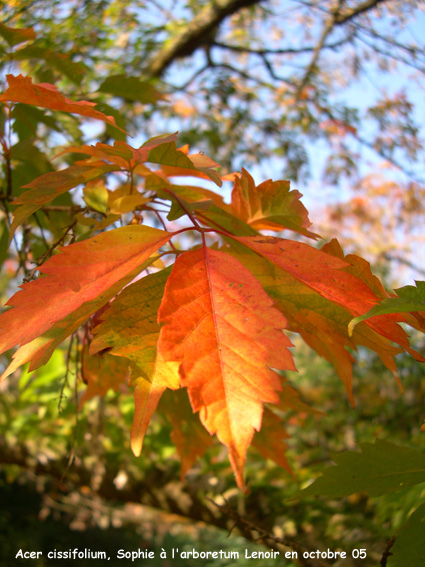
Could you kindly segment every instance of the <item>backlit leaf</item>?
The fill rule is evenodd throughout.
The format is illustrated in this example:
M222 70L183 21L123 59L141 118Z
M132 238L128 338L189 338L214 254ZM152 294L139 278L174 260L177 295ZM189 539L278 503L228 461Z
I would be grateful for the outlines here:
M174 363L165 364L157 354L156 346L159 334L159 325L157 321L157 313L162 299L165 284L172 269L166 269L147 276L125 288L102 314L100 324L93 328L94 339L91 344L91 352L96 353L108 348L111 355L127 358L133 365L130 384L134 387L135 411L131 439L132 450L136 455L140 455L146 429L164 390L168 387L175 389L179 387L178 365Z
M280 378L270 367L282 369L295 369L292 357L287 348L292 345L282 331L286 324L284 317L272 306L272 302L252 275L242 264L227 254L203 247L197 250L185 253L178 257L166 285L163 301L157 318L162 325L158 348L165 361L176 361L180 363L181 385L187 388L193 410L200 413L200 419L210 434L217 434L220 441L228 447L230 460L239 486L243 488L243 470L246 452L255 431L261 428L262 402L279 403L277 392L280 388Z
M409 285L395 290L398 297L391 297L383 301L379 304L375 306L366 313L353 319L349 325L349 332L351 333L357 324L370 318L379 315L396 313L423 312L421 319L422 324L425 324L425 282L421 281L417 281L415 286Z
M300 200L302 195L297 191L290 191L290 181L266 181L257 186L249 173L243 169L240 177L235 177L232 195L232 212L239 218L256 229L262 229L280 231L286 228L307 236L315 238L319 236L307 230L310 224L307 211Z
M40 267L40 272L46 276L22 285L22 290L16 293L7 304L13 307L0 316L0 351L3 352L18 344L23 345L31 341L89 301L96 299L98 295L127 276L143 264L145 260L170 239L171 234L153 228L140 226L128 226L104 233L82 242L76 243L62 248L61 253L54 256Z
M16 102L34 105L52 110L67 112L101 120L116 127L114 118L106 115L94 109L95 103L84 101L73 101L65 97L59 92L55 86L47 83L33 84L31 78L21 75L15 76L11 75L7 75L9 86L7 90L0 96L0 102Z
M291 275L300 282L315 290L323 297L342 307L354 315L360 315L378 303L381 298L377 294L385 291L377 278L371 274L369 264L357 256L344 256L339 246L336 242L322 251L303 243L268 236L240 237L233 236L232 238L268 260ZM392 314L376 317L365 324L384 337L398 344L419 361L425 361L423 357L411 349L407 335L397 322L405 320L402 315Z
M287 319L288 329L301 335L307 344L321 356L333 364L346 388L351 404L355 405L352 390L352 367L355 360L349 349L355 350L358 345L363 345L377 352L390 371L395 372L394 356L401 352L401 349L394 347L389 340L381 336L375 331L365 325L359 326L352 338L348 334L347 326L351 316L350 312L346 309L320 294L305 283L296 278L287 271L281 269L255 254L245 254L237 256L248 269L252 272Z

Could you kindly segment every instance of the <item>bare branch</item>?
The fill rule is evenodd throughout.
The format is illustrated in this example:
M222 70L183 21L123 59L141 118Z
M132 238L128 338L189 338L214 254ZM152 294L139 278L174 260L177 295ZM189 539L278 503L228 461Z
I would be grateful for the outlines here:
M384 551L380 562L380 566L382 567L386 567L387 563L387 559L393 554L390 551L395 541L396 537L397 536L393 536L389 541Z
M191 54L199 47L206 44L211 37L211 33L229 16L243 8L252 6L261 2L263 0L214 0L203 8L183 30L172 39L164 44L161 50L152 58L144 72L149 77L160 77L172 63L176 58L183 57Z
M315 46L309 46L301 48L264 49L257 49L241 46L230 45L214 41L212 46L237 52L242 53L256 54L261 56L266 55L292 54L307 53L311 52L315 50ZM350 36L336 42L329 44L323 46L323 49L335 49L343 45L352 39L352 33Z
M302 91L309 81L311 75L315 68L321 52L325 45L326 40L335 27L344 24L355 17L370 10L380 4L387 0L366 0L357 6L343 10L343 0L338 0L337 6L330 14L330 16L322 31L322 33L314 50L312 59L299 85L297 96L299 97Z
M345 23L355 17L359 15L372 9L378 5L383 3L388 0L366 0L358 5L354 7L350 8L346 10L341 10L335 19L335 24L339 25Z
M310 77L313 72L320 55L320 53L325 44L327 38L332 31L336 23L343 0L339 0L336 9L332 12L330 17L323 28L322 33L318 42L314 49L313 56L309 65L299 85L297 92L297 98L299 98L302 91L309 81Z

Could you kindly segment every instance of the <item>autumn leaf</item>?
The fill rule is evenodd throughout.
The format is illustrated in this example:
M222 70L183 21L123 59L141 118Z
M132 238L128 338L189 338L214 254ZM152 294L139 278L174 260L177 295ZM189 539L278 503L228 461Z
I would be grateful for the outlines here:
M396 370L393 357L402 351L392 345L390 341L381 336L375 331L365 325L359 327L353 337L348 336L348 326L351 316L349 311L328 298L324 297L317 291L295 277L286 270L281 269L256 254L239 254L235 256L253 273L268 294L275 302L275 306L280 309L287 320L288 329L301 335L305 342L321 356L333 364L346 389L350 402L354 407L354 399L352 391L352 368L355 361L351 351L356 349L358 345L363 345L377 352L390 371L396 374Z
M188 400L187 394L184 390L180 390L169 395L165 394L161 401L160 409L162 414L165 416L172 426L171 438L176 448L181 460L181 480L183 480L187 473L197 460L203 456L209 447L213 445L212 439L201 423L198 415L194 414Z
M0 23L0 36L6 40L9 45L13 47L27 41L34 40L36 37L36 35L33 28L12 28Z
M288 350L291 343L281 330L286 326L286 320L273 306L271 301L258 282L242 264L225 253L203 247L197 250L187 252L178 257L166 285L164 296L158 315L158 320L162 325L157 349L166 362L175 361L180 363L181 385L187 388L193 410L200 413L200 419L210 434L217 434L220 441L228 447L230 460L239 486L243 487L243 470L246 452L255 431L261 428L262 402L278 403L279 399L277 392L280 388L280 377L270 368L295 370L292 357Z
M99 165L75 165L59 171L44 174L23 187L30 189L14 200L12 204L17 206L14 215L10 233L11 240L18 226L27 220L29 216L60 195L77 186L98 178L109 172L115 171L117 169L114 165L103 164Z
M10 74L6 76L9 84L8 88L0 97L0 102L14 102L23 103L45 108L56 111L61 111L84 116L101 120L117 128L125 133L122 129L116 126L114 118L94 109L95 103L84 101L73 101L65 97L58 90L55 86L47 83L33 84L32 79L21 75L15 76Z
M302 195L297 191L290 191L290 181L276 181L268 180L256 186L252 177L246 170L242 169L241 177L235 177L231 204L233 214L257 230L262 229L280 231L285 228L313 238L319 237L308 230L310 224L307 211L300 200Z
M398 297L391 297L382 301L381 303L375 306L365 314L351 320L349 326L349 332L352 333L354 328L357 324L370 318L379 315L394 313L401 313L424 312L416 314L421 317L421 322L423 326L425 322L425 282L421 281L417 281L415 286L408 285L394 290Z
M90 355L88 345L86 345L82 353L82 365L81 370L83 381L88 385L79 403L79 409L81 409L84 403L96 396L105 396L110 389L118 392L120 388L125 385L128 379L129 371L129 364L127 360L113 356L106 352Z
M336 240L321 251L303 243L268 236L241 237L231 236L234 240L242 244L290 274L295 278L334 303L341 306L355 316L363 314L379 302L381 298L376 294L383 290L382 284L371 273L367 262L355 256L344 257L342 250ZM396 322L406 320L400 315L385 315L366 321L367 325L384 337L398 344L419 361L424 361L423 357L410 348L408 337L401 327Z
M94 300L104 291L131 275L136 275L138 269L142 269L144 261L169 240L172 235L163 231L143 226L130 226L103 233L90 239L61 248L60 253L54 256L38 269L46 276L22 285L22 290L16 293L7 304L13 307L0 316L0 351L3 352L18 344L23 345L42 335L57 323L76 311L85 303Z
M166 282L172 268L168 268L151 274L128 286L121 292L102 314L100 323L92 329L94 337L89 351L93 354L108 349L109 354L128 359L133 365L130 384L134 389L135 411L131 436L131 446L135 455L140 455L142 449L143 439L152 416L163 393L167 387L174 389L179 387L178 365L174 363L165 364L157 354L157 343L160 329L157 319L157 314L163 295Z

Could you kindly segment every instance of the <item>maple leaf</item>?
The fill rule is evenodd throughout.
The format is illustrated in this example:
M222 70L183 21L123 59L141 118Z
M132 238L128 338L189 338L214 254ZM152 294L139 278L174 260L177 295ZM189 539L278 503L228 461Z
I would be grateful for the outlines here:
M290 229L301 234L314 238L319 236L307 230L310 224L307 211L299 199L303 196L297 191L290 191L290 181L276 181L268 180L256 186L252 176L243 168L241 178L235 176L232 194L232 212L239 218L257 230L262 229L280 231L284 228Z
M287 446L285 441L289 436L284 427L281 419L269 409L265 408L263 415L262 426L260 431L256 432L251 445L256 448L265 459L270 459L283 468L292 474L291 468L286 458L285 453Z
M203 247L197 250L186 252L178 257L166 285L163 299L158 315L158 320L162 325L157 349L166 362L175 361L180 363L181 385L187 388L193 410L200 413L201 421L210 434L217 434L219 440L228 447L230 460L239 486L243 488L243 470L246 452L255 431L261 428L262 402L278 403L279 399L277 392L280 388L280 378L271 368L295 370L291 354L288 349L292 344L282 331L286 324L285 318L272 306L272 301L249 271L238 261L225 253Z
M174 391L172 396L165 394L161 400L160 411L165 416L172 426L171 438L176 447L181 460L181 480L183 480L189 470L194 464L196 460L204 455L208 448L212 446L213 442L211 437L201 423L197 414L193 413L185 390Z
M10 232L10 238L11 240L18 226L28 219L29 216L60 195L79 185L98 178L109 172L115 171L117 167L113 165L103 164L91 164L86 165L74 165L62 170L47 173L42 175L23 187L30 189L14 200L12 204L18 206L14 213L13 221Z
M350 402L354 407L354 400L352 392L352 368L355 360L349 349L355 350L358 345L366 346L377 352L390 371L397 375L393 357L402 351L392 345L390 341L381 336L375 331L365 325L359 327L353 338L348 335L348 324L352 316L348 310L325 297L287 271L279 268L263 258L255 254L238 254L237 258L253 273L268 294L275 302L275 306L281 310L288 322L288 329L301 335L305 342L321 356L332 363L345 386Z
M166 281L172 269L168 268L147 276L125 288L101 315L101 322L93 328L92 332L94 336L90 348L92 354L108 349L110 355L127 358L133 364L130 383L134 388L135 412L131 436L131 447L136 456L140 455L145 434L151 418L163 393L167 387L174 389L179 387L178 364L165 364L156 349L160 329L157 319L157 314L162 298Z
M335 239L321 250L316 249L306 244L278 238L265 236L243 237L232 236L232 238L287 272L295 278L334 303L341 306L356 316L361 315L381 301L378 293L386 293L382 285L376 277L372 275L369 265L366 261L354 255L345 257L340 246ZM405 320L400 314L378 316L364 323L384 337L398 344L418 360L423 361L423 357L411 349L407 335L396 322Z
M6 304L13 307L0 316L0 353L18 344L23 345L42 335L57 323L79 309L85 303L94 300L103 292L129 276L134 277L143 267L143 262L171 238L172 234L148 227L140 226L130 226L103 233L90 239L61 248L59 253L51 258L38 269L46 276L22 285L22 290L16 293Z
M0 36L4 38L10 46L15 46L28 41L36 39L36 35L33 28L12 28L0 23Z
M83 381L87 384L87 388L80 400L79 405L80 410L85 402L96 396L105 396L109 389L113 389L116 393L127 381L129 373L129 363L124 359L112 356L107 352L94 355L90 355L88 345L86 345L82 353L82 365L81 370Z
M386 299L366 313L353 319L349 325L349 332L352 333L355 326L361 322L377 315L396 313L413 313L425 331L425 282L421 281L417 281L416 286L405 286L395 290L397 297L391 297Z
M0 377L0 382L12 373L23 364L29 363L29 371L33 371L48 361L56 347L60 345L66 338L74 332L86 322L88 318L98 312L114 297L115 297L124 286L133 280L135 276L150 266L156 259L155 255L145 260L142 265L136 268L125 277L103 291L93 299L84 303L75 311L63 319L58 321L47 331L40 336L17 349L13 356L12 361Z
M95 103L84 101L73 101L65 97L58 90L54 85L47 83L33 84L32 78L21 75L15 76L10 74L6 75L9 85L8 89L0 96L0 102L17 102L47 108L51 110L67 112L101 120L117 128L125 133L126 132L116 125L115 120L112 116L107 116L101 112L94 109Z

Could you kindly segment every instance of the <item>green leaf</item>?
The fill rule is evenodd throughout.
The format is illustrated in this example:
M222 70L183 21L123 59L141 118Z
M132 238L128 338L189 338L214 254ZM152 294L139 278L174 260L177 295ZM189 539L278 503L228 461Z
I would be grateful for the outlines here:
M144 277L128 286L119 294L101 316L101 321L93 330L94 337L90 349L91 355L108 348L111 354L125 357L137 365L140 372L146 379L150 380L154 370L156 355L156 345L159 333L159 325L157 321L157 314L162 298L167 279L171 271L171 267Z
M391 549L391 555L388 563L388 567L415 567L425 564L425 502L410 516L408 521L401 527L394 544Z
M0 23L0 35L12 47L19 44L30 40L34 40L36 36L33 28L20 28L22 29L8 27Z
M333 456L336 465L326 469L323 474L311 485L297 493L295 497L319 495L335 498L346 496L363 490L371 496L378 496L392 492L396 492L425 481L425 455L421 452L411 448L394 445L386 441L378 441L374 444L370 443L360 444L361 453L349 451Z
M409 285L394 290L398 296L386 299L379 304L375 306L366 313L351 320L349 324L349 333L351 334L355 326L359 323L374 316L397 313L406 313L418 311L425 311L425 281L416 281L416 287Z
M166 98L162 94L146 81L142 81L136 77L128 77L123 74L110 76L99 86L99 91L123 98L132 101L140 102L145 104L156 103L157 101Z
M36 137L38 124L41 123L58 132L61 132L61 129L54 118L46 114L44 110L41 110L36 107L25 104L15 104L12 111L12 117L14 120L13 129L18 135L20 140Z
M89 183L83 188L84 197L83 197L88 206L97 211L102 213L106 213L108 208L108 191L103 183Z
M65 55L39 45L32 44L21 49L14 54L14 59L21 60L43 60L49 67L54 69L65 76L75 84L80 85L89 70L84 63L72 61L69 57Z
M58 196L79 185L98 178L105 174L116 170L118 166L105 164L92 167L89 165L73 166L59 171L46 173L25 186L29 190L18 197L12 204L20 206L15 211L11 231L11 238L19 225L35 212Z
M148 157L148 161L154 163L191 169L196 169L191 160L181 150L177 150L175 142L173 140L172 142L168 142L158 145L149 151Z

